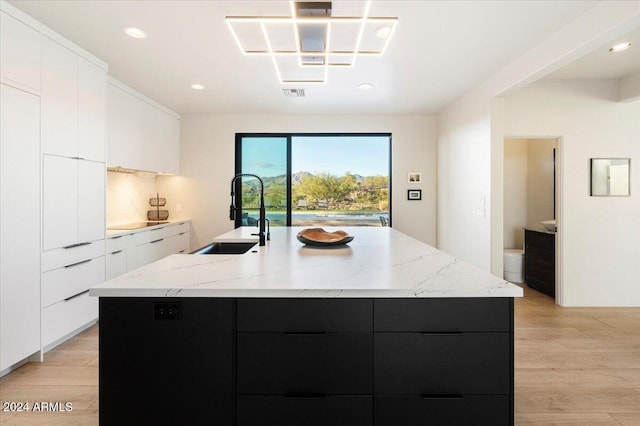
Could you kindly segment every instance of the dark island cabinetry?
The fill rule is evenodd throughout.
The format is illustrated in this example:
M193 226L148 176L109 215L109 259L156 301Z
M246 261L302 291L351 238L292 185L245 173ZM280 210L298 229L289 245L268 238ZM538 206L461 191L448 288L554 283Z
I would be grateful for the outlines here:
M322 298L242 298L236 299L202 298L155 299L147 298L100 298L100 424L207 424L223 426L286 425L404 426L423 425L513 425L513 298L358 299Z
M529 287L555 298L555 233L525 229L525 281Z

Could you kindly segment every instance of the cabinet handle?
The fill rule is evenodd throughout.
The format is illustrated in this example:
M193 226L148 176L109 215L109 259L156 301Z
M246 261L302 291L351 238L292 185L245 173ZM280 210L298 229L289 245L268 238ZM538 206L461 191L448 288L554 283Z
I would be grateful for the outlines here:
M180 250L179 253L184 253L185 252L184 248L183 250Z
M123 252L123 250L117 250L119 251L112 252L111 255L113 255Z
M442 332L421 332L421 335L425 336L434 335L445 335L459 336L463 335L463 332L455 331L446 331Z
M150 230L150 232L156 231L164 229L164 227L159 227L161 228L155 228Z
M291 336L321 336L325 335L325 332L284 332L284 335Z
M91 290L86 290L77 294L64 299L64 301L68 301L85 294L89 292Z
M158 240L151 241L150 244L156 243L164 240L162 239L156 239Z
M450 395L444 394L422 394L421 397L423 399L455 399L459 400L464 399L464 396L459 394L454 394Z
M285 393L284 396L285 399L320 399L325 398L325 394L317 393Z
M64 268L68 268L73 267L90 262L94 259L88 259L86 260L85 260L71 264L64 266Z
M180 233L177 235L183 235L186 233L184 232Z
M74 248L91 244L91 242L84 242L82 243L78 243L63 247L65 249L69 249Z
M113 240L117 239L122 238L122 235L120 235L118 236L110 237L109 239Z

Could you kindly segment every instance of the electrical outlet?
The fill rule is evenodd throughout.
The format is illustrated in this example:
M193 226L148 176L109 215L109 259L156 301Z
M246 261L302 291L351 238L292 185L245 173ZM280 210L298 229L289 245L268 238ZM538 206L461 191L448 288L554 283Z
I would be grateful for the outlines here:
M154 319L159 320L177 320L181 319L181 303L154 303Z

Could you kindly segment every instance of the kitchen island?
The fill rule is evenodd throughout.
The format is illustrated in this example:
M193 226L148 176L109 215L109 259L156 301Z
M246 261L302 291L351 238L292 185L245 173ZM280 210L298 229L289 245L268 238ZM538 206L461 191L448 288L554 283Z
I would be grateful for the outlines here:
M300 228L274 228L267 246L257 246L242 255L173 255L92 288L90 295L100 297L100 422L106 424L325 425L413 425L432 424L513 425L513 298L522 296L522 289L390 228L343 228L356 238L348 245L326 248L303 246L295 237ZM239 228L215 239L229 242L251 240L256 228Z

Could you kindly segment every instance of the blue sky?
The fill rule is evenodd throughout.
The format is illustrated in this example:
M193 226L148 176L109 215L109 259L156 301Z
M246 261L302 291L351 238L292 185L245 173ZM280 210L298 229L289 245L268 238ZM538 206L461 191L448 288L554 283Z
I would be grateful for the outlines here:
M389 145L387 136L363 136L356 137L350 136L338 137L294 136L292 140L292 172L306 171L315 174L326 172L336 175L342 175L347 172L365 176L382 175L389 175ZM253 138L249 140L245 139L243 145L243 168L246 173L252 173L261 176L274 176L286 173L286 138Z

